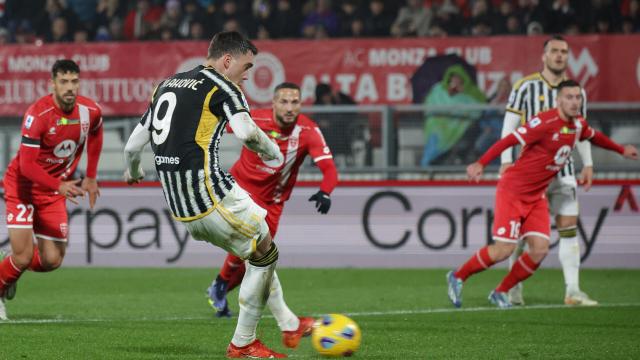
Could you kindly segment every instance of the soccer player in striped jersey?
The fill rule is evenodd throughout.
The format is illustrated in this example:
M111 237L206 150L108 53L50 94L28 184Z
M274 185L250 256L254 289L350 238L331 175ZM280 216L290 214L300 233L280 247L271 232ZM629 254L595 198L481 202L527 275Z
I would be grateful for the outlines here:
M558 83L557 108L540 113L516 130L496 143L476 162L466 167L470 180L478 181L481 177L485 166L503 151L519 143L523 148L521 155L516 161L514 165L506 170L498 182L496 192L495 213L492 231L492 237L495 243L481 248L456 270L447 273L448 291L449 298L455 307L462 306L462 285L469 277L490 267L508 258L514 251L519 240L525 240L529 247L517 260L503 280L489 295L490 302L501 308L511 307L507 293L514 285L525 280L534 273L548 253L550 238L550 230L549 205L545 195L548 186L557 174L566 164L571 153L577 142L588 140L598 146L618 153L627 158L638 160L638 150L632 145L622 146L590 127L579 113L582 98L580 85L571 79Z
M545 42L542 58L543 70L525 77L515 84L508 102L503 125L502 136L507 136L518 127L539 113L555 107L557 92L557 85L562 81L567 79L567 69L569 46L566 40L559 36L553 36ZM549 200L551 213L555 216L556 226L560 235L559 246L559 257L562 267L566 286L565 303L572 305L594 305L598 304L579 288L580 247L577 236L578 202L576 197L577 183L573 159L569 157L568 162L548 188L547 195ZM582 160L583 166L579 179L588 192L592 182L593 172L590 142L582 141L576 145ZM518 305L524 304L522 293L522 284L518 284L509 293L512 303ZM513 151L510 149L502 153L501 160L502 164L500 174L513 164ZM523 250L524 242L520 242L518 249L510 258L511 267ZM582 88L581 115L586 118L586 94Z
M272 280L279 252L272 240L265 218L268 212L255 203L233 178L219 167L218 145L228 123L243 144L273 166L281 165L284 159L277 146L256 125L250 115L245 97L239 86L246 78L258 51L254 45L238 32L222 32L215 35L211 41L205 63L189 71L177 74L161 82L154 92L150 106L131 135L125 147L126 168L125 179L130 184L139 182L144 176L140 164L140 154L146 143L150 142L165 199L175 219L182 222L194 239L209 242L243 259L249 260L239 294L240 310L235 332L226 352L228 358L282 358L287 356L269 349L256 338L256 328L269 294L276 286L281 293L280 283Z
M298 171L308 154L323 173L323 178L319 191L308 200L314 202L319 213L326 214L331 206L330 194L337 184L337 173L332 154L320 130L314 121L299 112L302 104L299 85L291 83L282 83L275 88L271 109L252 110L251 114L257 125L276 142L285 159L283 165L275 167L269 162L265 162L252 152L245 149L230 171L236 181L249 192L253 200L268 211L266 220L272 237L275 237L284 204L289 198L297 179ZM207 292L209 303L217 310L217 317L230 316L226 294L241 283L245 270L244 261L236 256L229 254L226 259L219 274ZM283 341L287 347L295 347L299 341L301 333L293 332L299 327L298 320L285 304L281 294L272 292L268 304L283 332ZM303 327L310 329L313 318L299 318L310 325Z
M3 181L5 190L6 216L12 253L8 256L0 255L0 320L6 320L5 301L14 297L18 280L25 271L46 272L52 271L61 266L67 249L68 225L66 200L76 203L75 198L88 192L90 208L93 209L100 192L96 178L98 163L103 141L102 116L100 107L92 100L78 94L80 86L80 68L73 60L61 59L54 63L51 73L52 93L40 98L27 109L22 126L22 140L16 156L9 165ZM86 143L87 150L87 162L86 177L82 180L73 178Z

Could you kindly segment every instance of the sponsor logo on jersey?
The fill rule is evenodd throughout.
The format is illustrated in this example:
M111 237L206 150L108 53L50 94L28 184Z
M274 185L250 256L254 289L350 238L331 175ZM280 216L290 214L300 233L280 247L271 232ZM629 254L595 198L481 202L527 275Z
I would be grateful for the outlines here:
M25 120L25 129L30 129L31 125L32 126L34 119L35 118L31 115L28 115L26 119Z
M45 162L53 164L60 164L64 162L64 159L47 158L45 161Z
M180 158L176 156L177 157L161 156L155 156L155 161L156 165L168 164L171 165L176 165L180 164Z
M78 119L68 119L64 117L62 117L57 121L57 125L76 125L80 123L80 120Z
M53 152L56 157L61 158L66 158L74 154L77 147L76 143L72 140L67 139L56 145Z
M276 173L276 169L271 168L259 165L256 165L256 169L258 170L266 173L272 175Z
M576 133L576 129L571 129L565 126L563 126L562 130L561 128L561 133L564 134L574 134Z
M568 145L564 145L558 149L554 157L555 164L559 165L563 165L567 160L571 154L572 150L572 147Z

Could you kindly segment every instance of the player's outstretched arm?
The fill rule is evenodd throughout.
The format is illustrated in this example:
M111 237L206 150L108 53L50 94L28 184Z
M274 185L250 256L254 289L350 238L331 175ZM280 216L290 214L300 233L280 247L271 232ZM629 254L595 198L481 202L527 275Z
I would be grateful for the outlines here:
M580 174L578 178L579 183L584 187L585 191L589 190L592 184L593 176L593 165L591 149L591 143L588 141L579 141L576 146L577 149L582 161L583 167Z
M130 136L125 147L124 152L126 164L127 167L124 174L125 180L129 185L139 183L144 177L144 173L141 166L141 153L144 147L150 140L150 134L143 124L138 124Z
M337 173L337 169L332 158L328 158L318 161L316 164L323 174L323 179L319 191L310 197L307 201L315 202L315 206L318 212L322 214L327 214L331 206L331 201L330 194L337 184L338 178Z
M505 138L514 131L520 124L521 120L521 116L511 111L506 111L505 113L501 135L501 138ZM501 160L500 175L509 167L513 165L513 150L509 148L501 153Z
M638 160L638 152L636 147L632 145L621 145L615 142L601 132L597 131L594 131L594 135L589 139L590 142L599 147L612 151L616 152L627 158L634 160Z
M468 166L466 170L469 181L475 181L476 183L479 182L483 174L484 166L479 162L474 162Z
M237 138L243 142L246 147L260 155L265 160L276 160L276 166L282 165L284 158L277 145L260 129L258 127L248 113L243 111L235 114L230 118L229 124Z
M94 208L97 199L100 195L99 187L97 181L97 171L99 159L103 144L103 129L101 123L100 126L90 133L87 142L87 171L86 176L82 182L81 187L89 196L90 209Z

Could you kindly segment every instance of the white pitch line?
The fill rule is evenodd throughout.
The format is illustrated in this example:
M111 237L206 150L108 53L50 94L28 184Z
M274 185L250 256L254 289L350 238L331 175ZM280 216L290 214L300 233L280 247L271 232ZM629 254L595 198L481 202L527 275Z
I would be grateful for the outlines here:
M509 309L502 309L494 307L447 308L418 309L410 310L375 311L367 312L345 312L345 314L354 317L401 315L436 314L441 313L472 312L516 311L551 309L573 309L608 308L631 307L639 307L640 303L612 303L610 304L601 304L594 306L569 306L561 304L556 304L517 306ZM151 317L129 318L106 318L66 319L62 318L48 319L25 319L0 321L0 325L25 324L45 324L68 323L80 323L113 322L125 321L146 322L183 321L190 321L213 320L212 316L206 317L173 317L155 318ZM319 317L327 313L320 314L310 314L314 317ZM265 315L264 318L273 318L273 315Z

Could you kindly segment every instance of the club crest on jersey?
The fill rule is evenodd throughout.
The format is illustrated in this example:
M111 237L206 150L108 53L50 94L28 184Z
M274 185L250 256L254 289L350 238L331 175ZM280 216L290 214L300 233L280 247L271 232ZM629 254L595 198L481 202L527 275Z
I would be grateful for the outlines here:
M32 126L34 119L35 118L31 115L28 115L25 120L25 129L30 129L31 125Z
M57 125L63 125L61 126L68 125L76 125L80 123L80 120L78 119L68 119L64 117L62 117L57 121Z
M64 140L55 147L53 152L56 157L61 158L66 158L74 154L77 146L75 142L71 140Z

